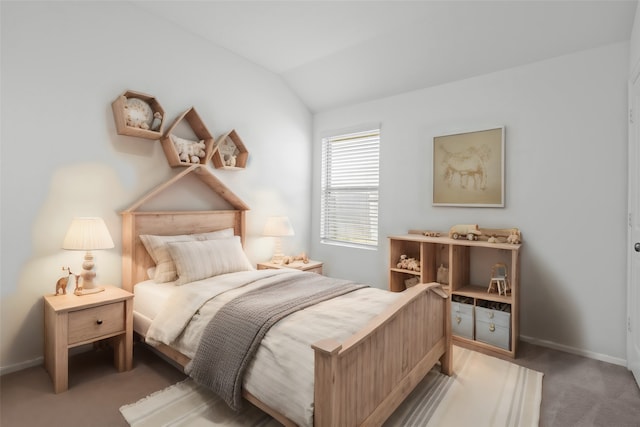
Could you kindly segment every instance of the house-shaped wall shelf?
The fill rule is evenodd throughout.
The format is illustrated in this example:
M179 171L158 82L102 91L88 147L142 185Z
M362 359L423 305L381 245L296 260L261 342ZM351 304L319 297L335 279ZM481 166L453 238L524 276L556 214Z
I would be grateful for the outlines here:
M213 157L213 163L216 168L229 169L236 170L245 168L249 154L243 142L234 129L227 133L219 137Z
M118 134L131 136L154 140L159 140L162 136L165 117L165 111L155 97L142 93L128 90L112 102L112 106L117 132ZM149 129L140 128L138 124L143 121ZM160 117L159 122L154 120L154 113L159 113Z
M162 146L166 157L170 166L174 167L179 166L190 166L201 163L206 163L210 160L214 150L214 139L197 112L193 106L179 116L168 129L165 135L161 139ZM199 140L193 142L204 141L204 156L199 156L199 162L185 161L181 160L177 149L172 138L173 132L175 129L184 119Z

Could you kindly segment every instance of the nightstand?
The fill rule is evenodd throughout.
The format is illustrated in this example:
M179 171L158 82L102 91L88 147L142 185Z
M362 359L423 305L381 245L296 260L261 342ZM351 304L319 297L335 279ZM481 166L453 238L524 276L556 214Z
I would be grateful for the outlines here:
M312 272L322 275L323 262L310 260L309 259L308 263L303 263L302 261L298 261L288 264L276 264L269 262L263 262L257 264L257 270L272 269L278 269L289 268Z
M107 338L112 338L114 346L114 364L119 372L132 369L133 339L133 294L122 289L111 286L104 286L105 290L98 293L79 296L69 293L65 295L48 295L44 297L44 310L45 332L44 337L45 357L45 367L53 381L55 393L66 391L68 387L68 350L74 347L95 342Z

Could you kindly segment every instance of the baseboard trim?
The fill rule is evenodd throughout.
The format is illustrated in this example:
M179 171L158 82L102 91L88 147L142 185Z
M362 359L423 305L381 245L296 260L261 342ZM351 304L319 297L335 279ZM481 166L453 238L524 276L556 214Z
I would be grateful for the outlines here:
M40 365L44 365L44 357L40 355L40 357L30 360L7 366L0 367L0 376L14 372ZM86 344L80 346L69 349L69 357L84 352L89 351L93 348L92 344Z
M556 343L551 341L520 335L520 340L529 343L589 358L621 366L627 367L627 360L622 358L617 358L607 355L576 348ZM25 369L44 364L44 357L38 357L38 358L0 368L0 376ZM87 350L91 347L80 346L82 347L71 350L70 355L76 354Z
M533 344L581 356L625 367L627 367L627 360L622 358L618 358L603 354L589 351L556 343L551 341L538 339L536 338L520 335L520 340L526 342Z
M38 357L38 358L11 365L2 367L0 367L0 376L7 374L25 369L36 366L44 364L44 357Z

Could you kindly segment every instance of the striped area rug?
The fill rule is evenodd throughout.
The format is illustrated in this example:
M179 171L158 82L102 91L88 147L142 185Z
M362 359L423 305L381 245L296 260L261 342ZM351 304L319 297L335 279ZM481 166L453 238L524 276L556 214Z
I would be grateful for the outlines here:
M431 371L387 421L384 427L416 426L425 427L481 427L506 426L521 427L538 426L542 393L542 373L506 361L455 346L453 346L453 359L454 375L447 377L435 370Z
M510 426L519 427L538 426L542 389L542 373L518 366L512 363L454 346L453 359L454 375L450 377L440 374L438 368L431 371L387 421L384 427L443 427L472 426L477 427ZM187 379L134 403L120 408L121 413L130 425L135 427L180 426L276 427L281 424L251 405L246 405L247 409L237 415L213 394Z

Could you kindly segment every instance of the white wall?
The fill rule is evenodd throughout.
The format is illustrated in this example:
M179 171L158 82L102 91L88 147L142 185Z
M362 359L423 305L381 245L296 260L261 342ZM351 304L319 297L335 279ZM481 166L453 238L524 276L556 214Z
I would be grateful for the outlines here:
M640 60L640 9L637 5L634 20L634 24L632 28L632 32L630 38L630 51L629 55L630 59L629 63L630 67L630 73L634 72L634 68ZM638 5L640 6L640 1L638 1Z
M70 265L74 272L80 269L82 254L59 249L72 216L96 215L104 218L116 244L115 249L95 252L99 282L121 285L121 221L118 212L177 172L168 166L159 142L116 134L110 103L128 89L153 94L165 108L169 125L174 118L193 105L215 137L235 127L250 152L248 169L237 172L213 170L215 174L253 209L247 214L248 252L253 262L270 258L273 241L259 236L267 215L289 214L297 235L282 243L287 253L308 252L310 167L311 163L311 116L307 109L275 75L158 19L127 2L1 2L2 107L1 156L2 229L1 316L0 369L6 372L38 361L42 354L42 295L53 292L63 265Z
M382 126L380 208L380 246L376 252L319 244L318 233L312 232L312 255L325 261L325 270L329 275L356 279L385 288L388 280L388 235L405 233L412 228L446 230L453 224L476 223L489 228L520 227L524 242L521 258L521 334L533 340L623 365L625 357L626 209L627 133L626 116L629 43L621 43L544 61L505 71L318 114L314 118L314 159L320 159L321 133L364 123L380 122ZM452 208L431 206L432 137L449 133L486 128L490 126L506 126L506 208ZM311 230L319 230L319 161L314 161Z

